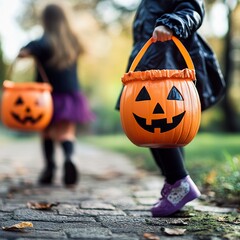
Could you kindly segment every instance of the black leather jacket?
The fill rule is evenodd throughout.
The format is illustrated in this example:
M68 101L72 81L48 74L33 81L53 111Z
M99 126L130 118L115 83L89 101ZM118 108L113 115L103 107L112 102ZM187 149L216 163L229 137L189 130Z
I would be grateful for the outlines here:
M146 41L151 37L155 26L164 25L171 29L176 37L180 39L188 51L193 61L195 67L197 80L197 87L200 97L202 110L205 110L217 102L224 96L225 84L216 56L206 42L196 33L202 23L204 15L204 5L202 0L169 0L165 1L161 0L142 0L137 11L133 25L133 34L134 42L127 69L128 70L133 60ZM166 42L158 42L151 45L141 60L136 69L136 70L141 71L153 69L182 69L187 67L181 54L172 41L168 41ZM117 105L119 109L119 97Z

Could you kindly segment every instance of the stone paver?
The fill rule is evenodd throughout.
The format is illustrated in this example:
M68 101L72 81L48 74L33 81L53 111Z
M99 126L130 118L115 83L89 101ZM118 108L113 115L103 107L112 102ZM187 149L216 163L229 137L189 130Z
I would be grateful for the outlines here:
M212 229L203 229L192 231L187 228L191 223L191 214L187 215L187 209L194 208L194 214L200 212L208 214L211 212L223 216L227 213L236 210L224 208L213 208L209 206L203 206L196 200L174 217L168 218L152 218L149 209L159 196L159 191L164 180L158 176L151 176L136 169L127 158L123 155L110 152L80 143L76 146L76 162L81 172L81 180L76 188L65 188L62 184L62 154L59 147L56 152L58 169L55 184L50 187L41 187L36 184L38 176L43 166L38 138L32 138L14 141L1 141L0 162L0 239L16 239L20 240L33 239L97 239L132 240L155 239L190 239L230 239L218 234L217 230L213 233ZM24 221L29 221L33 223L33 228L28 228L23 231L3 231L2 227L12 225ZM30 201L58 203L49 210L41 210L29 209L26 204ZM183 228L188 230L182 236L169 236L164 233L165 228ZM231 225L232 231L240 231L239 224ZM154 238L147 238L147 234L153 234Z

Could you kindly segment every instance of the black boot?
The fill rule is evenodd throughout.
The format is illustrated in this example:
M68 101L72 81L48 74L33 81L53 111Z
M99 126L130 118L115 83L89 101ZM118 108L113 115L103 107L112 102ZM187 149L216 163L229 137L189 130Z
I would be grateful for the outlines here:
M74 145L72 141L67 141L68 140L61 142L61 143L65 157L64 170L63 181L65 185L73 185L77 183L79 176L79 174L77 168L72 160L72 156L74 151Z
M39 178L39 183L49 185L47 184L52 184L54 176L55 168L54 157L53 159L54 151L54 142L50 139L44 139L42 143L43 150L45 161L45 167Z
M77 183L78 179L78 173L77 169L75 165L72 161L65 161L64 166L64 176L63 180L66 186L67 185L73 185Z

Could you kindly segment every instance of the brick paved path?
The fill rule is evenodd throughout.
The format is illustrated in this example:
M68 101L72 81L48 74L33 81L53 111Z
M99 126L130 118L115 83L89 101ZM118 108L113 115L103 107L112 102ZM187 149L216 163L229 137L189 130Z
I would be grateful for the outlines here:
M81 172L81 182L75 189L68 189L64 188L61 181L62 173L62 155L61 150L57 148L57 163L58 169L55 184L51 187L41 187L36 184L38 175L43 167L42 162L39 140L34 138L29 140L5 141L0 141L0 240L7 239L17 239L21 240L30 239L97 239L131 240L152 239L210 239L214 240L223 239L217 232L213 234L208 228L189 231L188 227L197 225L191 218L199 211L209 214L209 210L218 214L233 210L201 206L196 200L193 205L187 207L173 218L152 218L149 211L151 206L159 196L159 191L163 181L159 176L150 176L146 173L136 169L125 156L78 143L76 151L76 161ZM48 211L31 209L26 206L28 201L59 203ZM1 227L13 225L25 221L31 221L34 227L25 229L25 231L4 231ZM175 229L187 229L183 236L170 236L163 232L168 228ZM194 208L195 213L189 212L189 207ZM235 225L236 231L240 232L240 226Z

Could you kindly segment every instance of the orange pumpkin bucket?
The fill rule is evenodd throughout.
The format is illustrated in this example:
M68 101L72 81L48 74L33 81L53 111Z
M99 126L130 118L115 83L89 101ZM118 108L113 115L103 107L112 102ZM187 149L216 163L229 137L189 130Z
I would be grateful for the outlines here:
M136 145L143 147L158 148L166 148L183 146L189 143L194 138L198 131L200 125L201 113L200 101L198 93L194 83L195 77L195 71L193 63L190 56L185 48L177 38L173 37L172 39L183 56L188 68L181 70L155 70L139 71L133 72L144 54L148 48L152 43L152 39L149 39L140 51L134 60L130 68L129 72L124 74L122 81L124 85L120 103L120 116L123 129L128 138Z
M3 91L1 105L1 118L4 125L8 127L16 130L27 131L40 131L44 129L49 123L52 117L53 111L53 104L51 94L52 88L50 84L46 82L45 83L29 82L13 82L6 79L3 83ZM46 80L46 77L42 78Z

